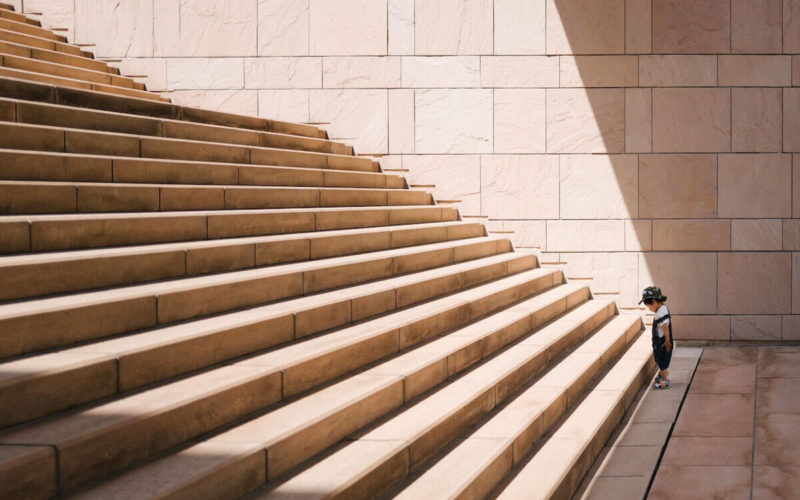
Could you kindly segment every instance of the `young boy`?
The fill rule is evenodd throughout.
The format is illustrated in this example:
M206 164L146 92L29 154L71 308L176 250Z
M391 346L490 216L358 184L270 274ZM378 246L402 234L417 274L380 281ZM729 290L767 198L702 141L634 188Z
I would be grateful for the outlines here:
M642 299L639 303L644 302L646 306L650 311L655 313L652 328L652 339L654 355L655 360L659 368L659 372L655 380L654 389L665 389L669 388L670 383L668 375L668 370L674 345L669 310L665 304L667 297L662 294L660 288L651 286L644 289L642 293Z

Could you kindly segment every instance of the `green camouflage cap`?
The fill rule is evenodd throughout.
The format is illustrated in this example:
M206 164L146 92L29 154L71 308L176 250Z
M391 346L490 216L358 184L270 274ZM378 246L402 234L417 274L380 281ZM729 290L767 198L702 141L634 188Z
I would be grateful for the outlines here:
M663 302L667 300L666 296L662 295L660 288L655 286L651 286L644 289L642 293L642 298L639 302L639 304L649 299L653 299L658 301Z

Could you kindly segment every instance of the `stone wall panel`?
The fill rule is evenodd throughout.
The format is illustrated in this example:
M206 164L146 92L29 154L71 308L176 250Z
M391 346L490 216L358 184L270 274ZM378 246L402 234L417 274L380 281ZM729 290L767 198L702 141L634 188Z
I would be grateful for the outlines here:
M625 225L623 220L547 220L547 252L595 252L600 251L611 252L624 250L625 238Z
M629 89L625 89L625 135L624 139L625 143L624 151L628 153L644 153L652 151L652 93L651 89L634 88Z
M727 154L719 156L719 216L735 218L767 218L791 216L791 180L792 174L791 155L773 154Z
M771 86L778 87L791 85L791 58L787 56L755 55L720 55L719 60L719 85L724 86L753 87L766 87Z
M735 251L774 251L781 250L783 245L782 238L782 221L779 219L741 219L731 221L731 249Z
M783 52L796 54L800 53L800 0L783 0Z
M167 58L167 86L169 90L194 90L217 89L240 89L244 87L244 60L240 58Z
M175 104L253 116L258 116L258 91L252 90L187 90L185 91L176 91L166 94L172 99Z
M621 153L624 148L624 89L548 89L547 94L547 153Z
M522 55L545 54L545 6L546 0L494 0L494 53L501 55Z
M482 202L481 213L496 219L525 219L536 213L538 217L550 219L559 218L558 188L559 184L559 166L557 157L542 155L484 155L481 157L480 186Z
M388 91L389 121L388 125L389 143L389 151L391 154L414 153L414 91L409 89L392 89Z
M297 56L309 54L309 0L258 0L258 56Z
M717 216L717 159L715 155L705 154L696 155L639 155L639 216L646 218L708 218Z
M738 53L780 53L782 49L782 0L731 0L731 52Z
M285 89L300 88L305 89L322 87L323 77L323 67L322 58L316 57L274 57L270 58L248 58L244 60L244 79L246 88L261 89Z
M415 28L414 23L414 0L388 0L388 54L393 55L410 55L414 54L414 32Z
M415 54L422 55L490 54L493 50L493 2L489 0L438 0L434 2L426 0L415 0Z
M388 99L387 90L379 89L348 89L344 90L324 89L310 91L310 118L312 122L330 124L325 126L331 138L351 143L359 154L388 154Z
M736 341L781 341L782 317L777 315L770 316L758 315L753 315L749 316L735 316L731 317L731 340Z
M639 289L654 285L659 286L667 297L671 313L680 315L693 314L717 314L717 254L709 252L662 252L658 253L639 253Z
M322 86L326 88L395 88L401 86L401 58L397 57L326 57L322 59Z
M658 88L653 90L653 151L658 152L725 152L730 150L731 137L730 118L730 89L724 88Z
M594 293L619 293L618 302L621 307L636 307L640 296L640 291L637 286L636 277L638 269L638 259L636 253L618 252L611 253L571 253L562 255L565 275L568 279L579 278L592 278L588 283Z
M102 0L75 0L74 29L74 43L83 44L95 44L95 50L105 57L153 57L153 0L141 0L133 2L110 2Z
M557 87L559 79L559 61L557 57L539 56L486 56L481 58L480 82L482 87L504 88L527 87Z
M652 221L648 220L625 220L625 242L624 249L627 251L652 251Z
M435 153L487 153L493 150L492 118L493 108L493 91L480 89L449 89L447 90L415 90L415 151L420 154Z
M792 267L790 254L773 252L732 252L719 254L718 288L719 292L719 312L723 314L786 314L791 312Z
M465 87L480 87L480 58L475 56L444 56L442 57L402 57L402 86L408 88L442 88Z
M714 54L730 52L730 0L658 0L653 3L653 53L698 54Z
M560 218L565 219L629 219L638 217L637 201L638 195L638 165L636 155L561 155L560 160Z
M499 89L494 91L494 153L544 153L546 149L546 130L545 123L546 89Z
M697 86L701 87L716 86L717 82L717 57L712 55L648 55L639 57L639 85L643 87L690 87Z
M625 0L594 0L589 2L584 0L547 0L546 40L547 54L623 54L625 50Z
M782 88L732 88L732 152L780 152L782 144Z
M637 57L629 56L560 56L560 72L559 83L560 87L636 87L638 80L638 64Z
M180 0L180 55L209 57L220 56L231 56L238 57L258 55L257 37L258 5L257 0L228 0L221 2L214 0Z
M480 211L480 171L481 167L479 155L412 155L403 157L403 167L408 170L407 177L410 184L435 186L432 190L437 200L461 200L460 208L462 215L478 215Z
M258 112L259 116L269 118L293 122L307 122L310 120L309 109L309 90L260 90L258 93Z
M729 220L717 219L672 219L668 220L652 220L652 251L727 251L731 249L731 224Z
M625 25L626 38L625 39L626 53L631 54L646 54L652 51L652 0L626 0L625 5L626 12Z
M309 0L309 54L314 55L330 55L334 56L357 55L387 55L387 1L365 0Z
M783 88L783 152L800 152L800 88Z

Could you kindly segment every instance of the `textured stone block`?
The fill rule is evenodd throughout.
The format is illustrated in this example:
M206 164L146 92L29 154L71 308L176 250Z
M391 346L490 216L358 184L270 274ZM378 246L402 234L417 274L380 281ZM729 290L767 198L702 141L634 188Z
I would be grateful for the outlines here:
M800 53L800 1L796 0L783 0L783 53Z
M800 186L800 154L793 154L793 186ZM793 198L792 203L793 207L792 212L792 216L796 218L800 218L800 189L796 189L798 190L793 190Z
M310 120L309 111L309 92L306 90L260 90L258 93L258 116L278 120L283 120L293 122L307 122Z
M454 155L448 156L432 155L403 156L403 167L409 170L407 176L409 184L415 184L434 185L433 193L437 199L450 200L461 200L463 211L469 214L480 214L480 157L476 155Z
M800 313L800 253L793 253L791 256L791 267L792 271L791 278L792 302L791 311L794 315Z
M646 218L700 218L716 216L717 200L717 163L715 155L640 155L639 160L639 216Z
M715 88L681 89L660 89L653 89L653 151L658 152L725 152L730 150L730 89Z
M310 90L310 113L311 121L317 123L330 123L326 127L331 138L347 138L360 154L383 154L388 152L387 109L388 101L387 90L367 89L345 90Z
M535 249L539 250L544 248L546 244L546 221L541 220L535 221L502 221L502 230L514 232L507 236L509 236L516 249Z
M675 220L653 220L652 227L652 251L726 251L731 249L731 226L729 220L709 219L679 219Z
M719 216L735 218L778 218L791 216L791 179L792 175L791 156L778 154L739 154L735 155L719 155Z
M322 86L322 59L317 57L270 57L268 58L248 58L244 60L244 84L246 88L257 89L265 89L318 88Z
M652 4L651 0L626 0L626 17L625 21L626 41L626 52L630 54L646 54L652 51Z
M800 251L800 220L796 219L787 219L782 221L782 249L789 251ZM780 250L781 246L777 249Z
M333 55L337 56L354 55L387 55L387 7L386 2L367 0L309 0L310 55Z
M662 0L653 3L653 49L654 53L709 54L728 53L730 49L730 0Z
M419 55L491 54L493 49L493 2L489 0L442 0L434 2L422 0L416 0L414 13L415 17L415 53Z
M545 101L546 93L545 89L496 89L494 93L494 152L499 153L544 153L546 149L546 130Z
M560 87L632 87L637 86L638 78L638 64L637 57L629 56L560 56Z
M393 154L414 152L414 91L405 89L388 90L389 121L388 130L389 152Z
M631 153L646 152L652 151L652 91L649 89L637 89L625 89L625 152Z
M560 157L560 217L564 219L629 219L638 217L638 164L636 155L565 155Z
M649 220L625 220L625 251L650 251L652 248L652 222Z
M781 148L782 111L781 107L782 95L782 89L760 88L732 88L732 150L736 152L779 152Z
M559 173L559 157L540 155L484 155L481 159L480 182L482 206L481 214L497 219L559 218L558 196Z
M635 307L640 297L640 291L637 287L638 258L635 253L614 252L616 253L576 253L566 254L561 257L566 262L564 269L566 278L593 278L589 283L593 292L608 293L619 293L619 305L623 307Z
M550 220L547 223L547 252L585 252L620 251L624 250L624 220L592 220L588 221Z
M190 91L176 91L169 94L175 104L200 108L210 110L254 116L258 116L258 91L252 90L194 90Z
M782 320L780 315L768 315L766 316L731 316L731 341L745 340L752 341L781 341Z
M726 341L730 340L730 318L726 316L692 316L676 315L672 314L671 317L674 323L674 335L677 340L711 340Z
M153 0L153 56L180 56L180 32L175 27L180 25L180 0Z
M390 88L399 87L401 82L401 58L397 57L325 57L323 61L323 68L322 72L323 86L327 88Z
M545 0L494 0L494 54L505 55L545 54Z
M74 5L75 13L75 36L74 43L85 44L96 44L96 53L105 57L151 57L153 53L153 0L117 3L99 0L76 0Z
M559 62L557 57L543 56L486 56L481 58L481 64L480 79L482 87L503 88L526 87L558 87L559 71Z
M402 86L413 88L431 88L444 87L448 88L459 87L480 87L480 58L476 56L446 56L444 57L402 57Z
M782 249L782 223L780 219L740 219L742 220L731 220L731 249L735 251L774 251Z
M780 53L782 49L782 25L781 4L783 0L731 0L731 53Z
M800 340L800 316L783 316L782 331L782 341L796 341ZM793 283L793 294L796 289Z
M391 55L410 55L414 54L414 0L388 0L388 53Z
M721 55L719 59L719 86L732 86L747 87L752 86L761 87L776 86L791 86L791 56L757 55Z
M123 75L140 77L136 80L144 82L148 90L153 91L163 91L167 90L167 82L166 59L156 58L128 58L122 60L118 65Z
M752 253L746 252L719 253L718 289L719 293L719 314L785 314L791 312L791 302L792 272L791 257L789 253L765 252Z
M639 85L645 87L659 87L663 86L670 87L680 86L684 87L699 86L717 86L717 57L710 55L650 55L639 57Z
M184 89L193 90L218 89L241 89L244 85L244 60L240 58L168 58L167 62L168 88L172 90L180 90Z
M624 89L552 89L547 92L547 151L551 153L618 153L623 151L624 141Z
M483 153L492 151L492 131L493 91L481 89L456 89L452 90L420 90L415 92L415 148L417 153Z
M547 0L547 54L623 54L625 47L625 0L600 0L589 2L581 0Z
M800 152L800 88L785 88L783 91L783 152Z
M309 51L309 0L258 0L258 56L282 56L307 55Z
M717 312L717 254L708 252L687 252L671 253L639 253L639 289L654 285L659 286L664 294L668 296L671 314L713 314Z
M180 54L184 56L201 56L205 57L226 56L257 56L257 2L250 0L232 0L224 2L213 0L182 0L180 4Z

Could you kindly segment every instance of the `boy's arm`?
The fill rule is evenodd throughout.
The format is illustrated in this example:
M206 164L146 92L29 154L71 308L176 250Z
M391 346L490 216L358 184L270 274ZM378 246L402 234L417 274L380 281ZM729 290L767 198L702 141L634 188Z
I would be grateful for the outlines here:
M672 340L670 337L669 329L667 324L664 324L667 322L661 322L658 326L664 336L665 342L664 346L667 351L671 351L671 344Z

